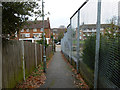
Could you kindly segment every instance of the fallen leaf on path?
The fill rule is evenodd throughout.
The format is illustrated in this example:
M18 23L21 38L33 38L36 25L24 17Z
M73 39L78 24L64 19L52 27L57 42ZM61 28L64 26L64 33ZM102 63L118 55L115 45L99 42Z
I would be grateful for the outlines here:
M24 81L23 82L18 84L17 86L16 84L16 88L38 88L43 84L45 83L46 77L44 72L43 74L43 65L40 65L36 68L35 69L29 77L28 75L28 78ZM48 66L52 59L48 61L47 62L47 69L48 67ZM52 57L52 56L53 55L49 56Z
M77 70L75 69L74 68L68 61L62 53L62 55L64 59L66 63L67 61L67 64L71 67L72 71L74 74L72 74L73 78L74 76L75 78L77 81L78 82L74 81L74 82L78 88L84 88L89 89L89 87L88 86L82 78L80 74L77 74Z

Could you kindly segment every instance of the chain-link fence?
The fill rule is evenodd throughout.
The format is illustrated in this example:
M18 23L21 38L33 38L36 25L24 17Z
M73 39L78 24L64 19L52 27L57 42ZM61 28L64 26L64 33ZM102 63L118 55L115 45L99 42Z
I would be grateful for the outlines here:
M63 51L64 55L69 57L70 59L72 56L72 39L71 35L72 37L72 32L70 28L70 25L68 25L67 29L67 33L65 33L63 39L61 41L61 50ZM71 61L70 60L70 62L71 62Z
M102 30L101 34L100 49L99 65L98 69L99 67L98 80L98 86L103 88L107 87L105 88L117 88L119 87L120 89L120 24L118 19L120 11L117 10L120 10L120 0L112 0L114 1L104 2L102 3L101 14L101 24L108 24L108 26L107 27L103 27Z
M64 36L64 37L61 41L61 46L62 51L68 59L76 68L78 73L79 73L79 71L87 83L88 81L89 86L92 87L97 88L95 87L104 88L116 88L120 87L120 61L120 1L118 0L105 1L97 0L99 1L93 0L87 0L87 1L83 3L81 7L76 11L70 19L70 25L68 25L67 31ZM72 63L74 61L75 64Z

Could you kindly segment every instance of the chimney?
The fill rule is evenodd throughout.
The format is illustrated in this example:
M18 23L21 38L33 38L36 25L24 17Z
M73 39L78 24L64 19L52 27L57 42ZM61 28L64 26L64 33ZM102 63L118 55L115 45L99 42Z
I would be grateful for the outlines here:
M47 21L49 22L49 17L47 17Z

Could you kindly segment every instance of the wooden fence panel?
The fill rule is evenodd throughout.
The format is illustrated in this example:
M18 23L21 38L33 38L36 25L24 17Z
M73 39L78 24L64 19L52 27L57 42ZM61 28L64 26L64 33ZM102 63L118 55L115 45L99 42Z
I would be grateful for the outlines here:
M37 64L38 66L41 62L41 48L39 44L35 45L37 46Z
M23 58L22 49L22 42L20 41L10 41L5 44L6 43L3 43L2 54L3 55L2 58L3 62L2 60L2 77L3 75L2 84L3 88L14 88L15 86L18 82L23 80L23 60L22 56ZM35 44L30 42L24 42L24 53L25 69L25 75L28 76L33 70L36 66L35 51ZM38 44L36 45L37 55L37 64L38 66L41 62L41 59L43 59L43 46ZM48 46L46 50L46 53L47 59L52 51L52 46Z
M8 42L7 44L3 44L2 53L3 54L2 59L3 60L2 65L2 67L3 71L2 69L3 78L2 83L3 81L3 88L7 88L12 87L20 80L22 79L22 74L21 76L22 71L22 67L20 66L22 66L21 55L22 54L21 51L20 42Z

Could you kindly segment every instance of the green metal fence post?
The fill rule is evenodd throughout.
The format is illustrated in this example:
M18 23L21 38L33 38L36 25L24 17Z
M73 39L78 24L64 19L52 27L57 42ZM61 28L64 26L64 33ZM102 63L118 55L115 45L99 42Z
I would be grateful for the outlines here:
M101 0L98 0L98 5L97 18L97 29L96 42L96 46L95 59L95 65L94 78L94 88L97 88L98 87L98 83L97 85L98 81L98 71L99 59L99 55L100 41L100 30L101 24L100 26L101 20Z
M43 35L44 39L43 44L43 59L44 69L45 74L46 72L46 57L45 44L45 36L44 23L44 4L43 0L42 1L42 14L43 26Z
M76 19L78 19L77 23L78 21L77 32L77 73L79 73L79 61L80 55L79 57L80 46L79 48L80 44L79 42L81 41L79 40L80 34L80 27L79 29L80 25L80 9L78 12L78 18Z

